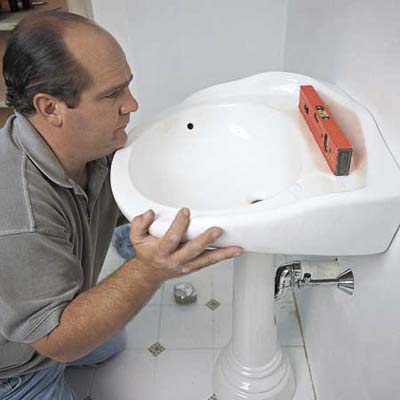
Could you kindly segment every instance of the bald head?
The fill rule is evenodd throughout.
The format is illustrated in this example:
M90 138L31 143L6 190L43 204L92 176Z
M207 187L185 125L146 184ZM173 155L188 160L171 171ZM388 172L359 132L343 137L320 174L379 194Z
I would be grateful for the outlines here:
M126 62L125 55L121 47L111 34L97 26L89 25L83 25L72 28L70 27L64 31L64 42L69 52L80 64L89 74L92 80L98 79L102 79L103 75L107 68L112 67L114 63L118 63L122 64Z
M46 11L38 13L31 14L21 20L16 29L20 31L26 29L30 30L42 28L46 27L50 27L56 31L61 32L70 27L74 27L80 25L90 26L91 27L98 30L104 30L95 23L95 22L80 15L63 11L51 10L53 11Z
M17 111L27 116L34 114L35 110L33 99L36 93L45 93L64 101L70 108L74 108L79 102L81 93L92 84L92 76L90 70L90 64L86 61L96 57L94 49L102 51L103 47L98 45L100 40L116 51L122 51L110 34L90 20L78 15L66 12L53 11L34 14L23 19L13 31L7 43L3 61L3 70L7 91L6 103Z

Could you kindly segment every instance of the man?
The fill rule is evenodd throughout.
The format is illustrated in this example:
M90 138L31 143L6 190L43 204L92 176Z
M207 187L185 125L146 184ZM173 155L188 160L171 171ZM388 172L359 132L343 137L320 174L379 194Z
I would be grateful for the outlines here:
M137 110L138 105L128 89L132 74L121 48L110 34L84 18L64 12L49 12L31 16L22 21L12 33L5 52L3 69L7 90L7 101L16 111L0 132L0 210L0 399L76 399L75 395L63 380L64 368L69 365L84 365L101 362L124 348L123 327L146 303L165 280L183 275L239 254L243 250L236 246L224 249L206 250L222 233L222 228L212 227L193 240L181 243L189 224L189 209L181 209L164 237L159 239L149 235L148 229L155 217L153 210L133 218L130 237L137 254L101 283L96 284L118 216L118 210L110 190L109 171L112 154L127 141L125 130L130 113Z

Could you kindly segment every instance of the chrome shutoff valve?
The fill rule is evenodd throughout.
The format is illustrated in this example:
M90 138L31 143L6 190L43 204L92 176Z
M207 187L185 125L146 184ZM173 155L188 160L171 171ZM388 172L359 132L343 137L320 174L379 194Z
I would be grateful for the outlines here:
M328 279L312 279L311 273L303 273L300 261L295 261L297 262L288 263L281 265L277 270L275 278L275 300L280 299L284 294L288 288L297 289L304 287L321 286L321 285L328 286L336 286L340 289L351 295L354 293L354 276L351 270L347 269L341 273L336 278Z

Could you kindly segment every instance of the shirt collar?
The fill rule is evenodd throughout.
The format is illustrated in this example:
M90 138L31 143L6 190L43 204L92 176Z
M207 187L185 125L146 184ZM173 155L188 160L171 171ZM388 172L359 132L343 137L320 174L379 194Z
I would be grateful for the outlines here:
M55 183L66 188L75 188L73 184L63 168L57 157L45 140L29 121L22 114L15 112L16 117L14 121L14 129L16 129L16 134L21 145L26 154L42 173ZM103 157L91 162L97 166L108 168L109 162L108 157Z

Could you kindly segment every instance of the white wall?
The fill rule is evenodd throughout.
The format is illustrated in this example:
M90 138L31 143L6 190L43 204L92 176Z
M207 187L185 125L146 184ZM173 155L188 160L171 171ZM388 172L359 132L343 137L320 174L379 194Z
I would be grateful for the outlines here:
M355 275L356 294L351 298L337 289L317 288L301 291L298 298L302 322L313 375L319 400L390 400L400 398L399 372L400 368L400 273L400 238L398 234L389 251L381 255L340 259L344 269L350 265ZM400 103L400 0L330 0L322 2L315 0L289 0L285 66L285 70L302 73L327 80L340 86L369 109L374 116L389 145L400 162L400 121L398 110ZM400 181L392 184L400 186Z
M355 277L355 294L350 296L334 287L329 288L317 287L310 289L302 289L296 293L305 341L318 400L391 400L400 398L399 372L400 368L400 315L399 311L400 299L400 276L399 271L400 249L400 238L398 234L388 252L372 256L339 258L342 269L351 268ZM321 262L320 268L328 267Z
M219 83L270 70L281 70L283 66L283 49L287 0L252 0L251 3L240 0L154 0L150 1L146 0L92 0L94 16L95 20L111 32L121 41L133 69L135 81L133 87L141 107L139 115L140 120L147 119L159 111L175 104L199 89Z

